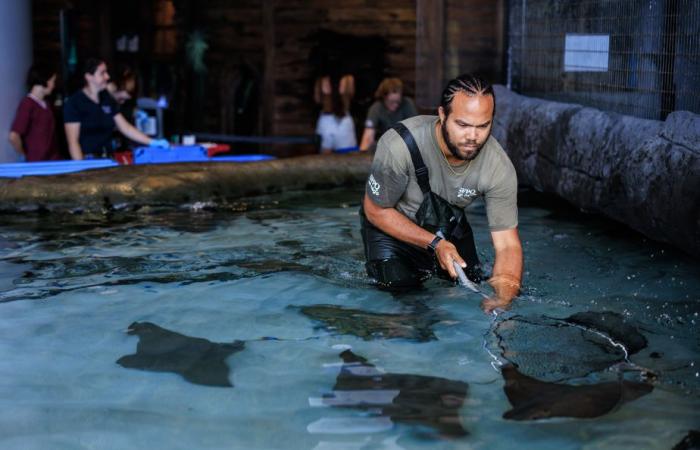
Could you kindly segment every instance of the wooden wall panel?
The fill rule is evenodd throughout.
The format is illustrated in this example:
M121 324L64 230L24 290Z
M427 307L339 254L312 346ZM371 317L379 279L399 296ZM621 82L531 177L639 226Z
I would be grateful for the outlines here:
M310 38L321 29L361 37L379 36L388 42L385 71L387 75L400 76L407 85L407 91L413 94L415 79L415 43L416 9L415 0L403 0L388 2L381 2L370 0L339 0L332 2L317 0L292 0L278 3L275 11L276 61L274 114L277 134L310 134L314 132L318 111L312 100L314 79L313 68L309 66L309 54L315 44ZM366 111L355 111L355 120L359 135Z
M183 47L191 30L198 30L204 33L208 47L205 58L207 69L202 99L192 103L194 80L183 69L184 47L175 55L158 55L159 63L171 64L184 77L179 84L188 92L177 98L183 105L173 105L181 110L197 106L203 110L196 121L203 131L220 132L231 129L221 122L231 115L225 111L232 96L221 92L223 79L244 65L250 68L258 78L260 116L256 133L287 135L313 134L318 112L312 98L314 71L309 62L309 54L315 44L312 37L321 30L362 37L378 36L387 42L385 74L402 77L410 94L415 91L416 0L399 0L388 2L373 0L338 0L331 2L324 0L236 0L209 0L203 3L192 0L175 0L179 46ZM80 11L79 32L82 55L99 55L112 49L114 37L106 29L105 15L122 3L117 1L95 2L84 0L33 0L35 58L59 62L60 50L59 10L72 6ZM148 36L142 38L143 58L148 59ZM357 116L356 120L360 125L365 117ZM177 117L190 117L183 113L177 113Z
M446 0L446 33L445 46L446 54L445 77L449 79L465 72L473 72L479 74L491 82L500 83L504 81L505 70L504 66L505 4L505 0L490 1L486 2L479 0Z

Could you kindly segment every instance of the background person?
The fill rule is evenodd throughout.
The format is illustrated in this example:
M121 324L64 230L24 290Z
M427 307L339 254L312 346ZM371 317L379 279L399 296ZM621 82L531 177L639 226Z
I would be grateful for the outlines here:
M98 59L88 59L85 64L83 72L84 80L84 87L75 93L66 100L64 107L64 117L66 137L70 154L73 160L83 159L89 155L93 157L103 157L112 153L112 134L115 127L130 140L146 145L164 147L168 147L168 142L163 139L153 139L141 132L128 122L119 111L118 105L106 89L109 78L106 63Z
M9 141L18 153L25 156L26 161L31 162L61 159L55 136L55 118L51 106L47 103L47 99L52 93L55 86L56 72L46 67L35 65L30 68L27 75L27 84L29 92L22 100L19 105L9 135Z
M321 107L321 112L316 127L316 133L321 136L321 153L329 153L334 150L349 150L357 147L357 142L353 117L349 114L350 104L355 93L354 76L347 74L340 77L330 75L322 76L316 80L314 91L314 99Z
M418 114L413 100L403 95L403 84L399 78L385 78L378 87L375 93L375 101L368 110L364 131L361 139L360 150L365 151L374 148L375 144L384 133L395 124L403 120L417 115Z
M129 67L124 67L119 73L117 77L108 81L106 89L112 96L118 105L120 113L132 124L134 120L134 112L136 108L136 99L138 88L136 75Z

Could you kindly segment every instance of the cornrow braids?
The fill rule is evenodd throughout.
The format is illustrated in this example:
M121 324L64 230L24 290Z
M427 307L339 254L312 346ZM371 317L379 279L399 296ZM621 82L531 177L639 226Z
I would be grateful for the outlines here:
M492 85L477 75L469 74L463 74L449 81L442 94L440 105L448 116L451 110L451 105L457 92L463 92L469 96L482 95L491 95L495 101L495 96Z

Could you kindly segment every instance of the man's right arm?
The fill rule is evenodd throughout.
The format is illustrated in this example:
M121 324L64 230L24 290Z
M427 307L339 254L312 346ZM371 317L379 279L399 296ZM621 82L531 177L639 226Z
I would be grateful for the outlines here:
M75 123L65 123L64 127L70 155L73 160L80 160L84 159L84 155L81 146L79 142L80 130L80 123L79 122Z
M374 128L365 127L361 140L360 147L360 151L365 151L369 150L372 145L374 144L375 140L375 132Z
M366 193L363 202L363 209L368 221L387 234L399 240L427 250L429 244L435 239L436 235L420 227L393 207L382 207L376 204ZM448 241L443 239L438 244L435 250L436 256L441 267L453 278L457 277L452 263L453 259L465 269L466 264L459 254L455 246Z
M376 134L376 130L375 128L377 125L379 108L378 110L378 105L375 101L369 108L365 122L365 125L360 145L360 150L365 151L369 150L372 145L375 144Z

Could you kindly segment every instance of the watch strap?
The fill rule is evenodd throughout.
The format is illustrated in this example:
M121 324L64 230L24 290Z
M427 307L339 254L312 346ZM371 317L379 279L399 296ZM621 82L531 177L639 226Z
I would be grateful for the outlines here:
M435 236L435 237L428 245L427 249L430 253L435 254L436 248L439 243L443 238L439 236Z

